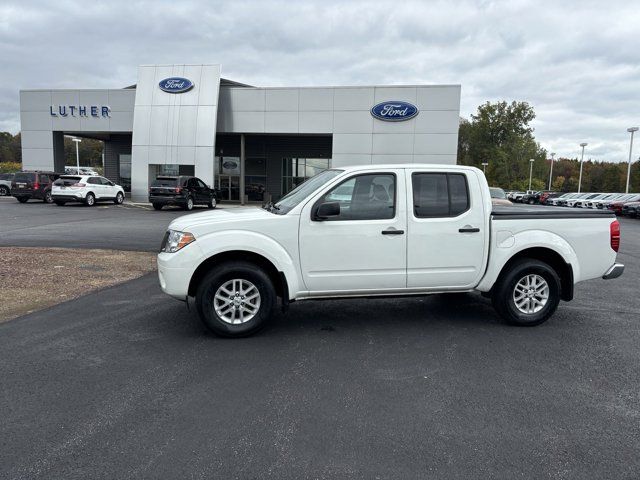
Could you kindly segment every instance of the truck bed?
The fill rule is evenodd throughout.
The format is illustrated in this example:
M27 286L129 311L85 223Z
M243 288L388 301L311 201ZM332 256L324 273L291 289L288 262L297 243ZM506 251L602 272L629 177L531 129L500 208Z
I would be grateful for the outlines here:
M498 220L519 219L554 218L552 219L598 218L615 217L614 213L608 210L585 209L579 208L556 207L536 205L514 205L510 206L502 205L497 205L492 208L491 216Z

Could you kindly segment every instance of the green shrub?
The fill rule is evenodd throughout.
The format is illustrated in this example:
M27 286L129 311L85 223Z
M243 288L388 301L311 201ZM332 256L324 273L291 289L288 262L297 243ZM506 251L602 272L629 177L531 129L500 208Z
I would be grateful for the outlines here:
M22 164L18 162L0 162L0 173L10 173L17 172L22 170Z

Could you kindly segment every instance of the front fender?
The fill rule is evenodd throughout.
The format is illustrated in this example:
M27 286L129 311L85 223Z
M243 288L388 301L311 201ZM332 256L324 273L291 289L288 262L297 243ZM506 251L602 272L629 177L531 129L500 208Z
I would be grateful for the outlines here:
M502 270L509 260L522 251L533 248L545 248L553 251L562 257L566 263L571 265L574 279L580 279L580 267L576 253L569 243L559 235L548 231L540 230L527 230L513 234L505 229L498 229L492 241L492 247L486 272L476 289L485 292L490 290L498 278Z
M294 297L296 292L303 290L299 273L295 262L284 247L272 238L264 234L243 230L228 230L221 232L215 232L199 237L197 243L202 253L202 262L215 255L230 251L247 251L260 255L270 261L279 272L283 272L288 283L290 299Z

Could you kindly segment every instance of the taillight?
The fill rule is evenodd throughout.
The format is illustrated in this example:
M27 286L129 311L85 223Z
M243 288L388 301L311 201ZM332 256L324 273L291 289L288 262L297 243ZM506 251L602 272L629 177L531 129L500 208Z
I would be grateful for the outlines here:
M616 220L610 224L610 243L611 247L615 252L619 252L620 242L620 223Z
M71 185L71 188L82 188L86 186L86 184L84 183L75 183Z
M40 186L39 182L35 182L34 184L33 182L33 189L37 190L41 187Z
M176 187L175 189L175 193L179 194L180 192L181 194L182 188L180 187Z

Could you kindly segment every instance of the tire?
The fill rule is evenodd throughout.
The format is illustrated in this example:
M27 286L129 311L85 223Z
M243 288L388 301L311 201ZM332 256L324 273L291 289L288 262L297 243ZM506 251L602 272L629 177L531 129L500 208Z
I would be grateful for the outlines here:
M8 196L10 195L10 191L8 187L4 185L0 185L0 196Z
M154 209L158 211L161 210L162 210L163 206L162 204L154 203L152 205Z
M93 193L89 192L86 196L84 200L85 205L90 206L90 207L95 205L95 197Z
M55 204L59 206L63 206L67 203L65 201L57 200L56 199Z
M192 198L190 197L188 197L186 203L184 207L185 210L189 211L193 210L194 204L194 202Z
M29 197L25 197L24 196L20 197L16 197L19 202L22 203L26 203L29 199Z
M207 203L208 208L213 209L215 209L217 205L217 202L215 198L211 198L208 204Z
M493 288L492 299L493 306L500 316L509 324L519 326L535 326L543 323L556 311L560 300L561 283L558 275L552 267L542 261L526 258L516 261L503 272ZM529 307L533 305L532 311L527 313L527 299L528 293L520 297L525 301L522 311L516 304L516 286L519 291L526 290L526 281L527 277L535 282L541 279L546 283L546 301L540 309L534 312L541 305L529 302ZM539 296L533 295L535 299L542 300ZM539 291L544 292L544 284Z
M244 337L254 334L266 326L271 318L276 299L275 289L268 275L261 269L252 263L241 261L230 261L217 266L203 278L198 286L196 296L196 304L198 313L201 320L208 329L217 335L227 337ZM236 296L232 293L240 290L249 291L247 298L258 292L257 303L254 298L250 303L241 296ZM234 302L227 307L218 295L224 298L228 296ZM253 313L245 308L247 304L257 307ZM230 323L235 320L241 321L241 315L246 315L247 320L243 320L242 323ZM243 281L242 286L238 290L236 282ZM242 300L247 302L243 307ZM222 288L226 287L226 293Z
M118 192L114 200L114 204L118 205L122 204L124 200L124 196L122 192Z
M535 203L535 200L533 199L529 199L528 202L531 206L532 205Z
M50 191L45 191L43 199L43 202L49 204L53 203L53 199L51 191L49 190Z

